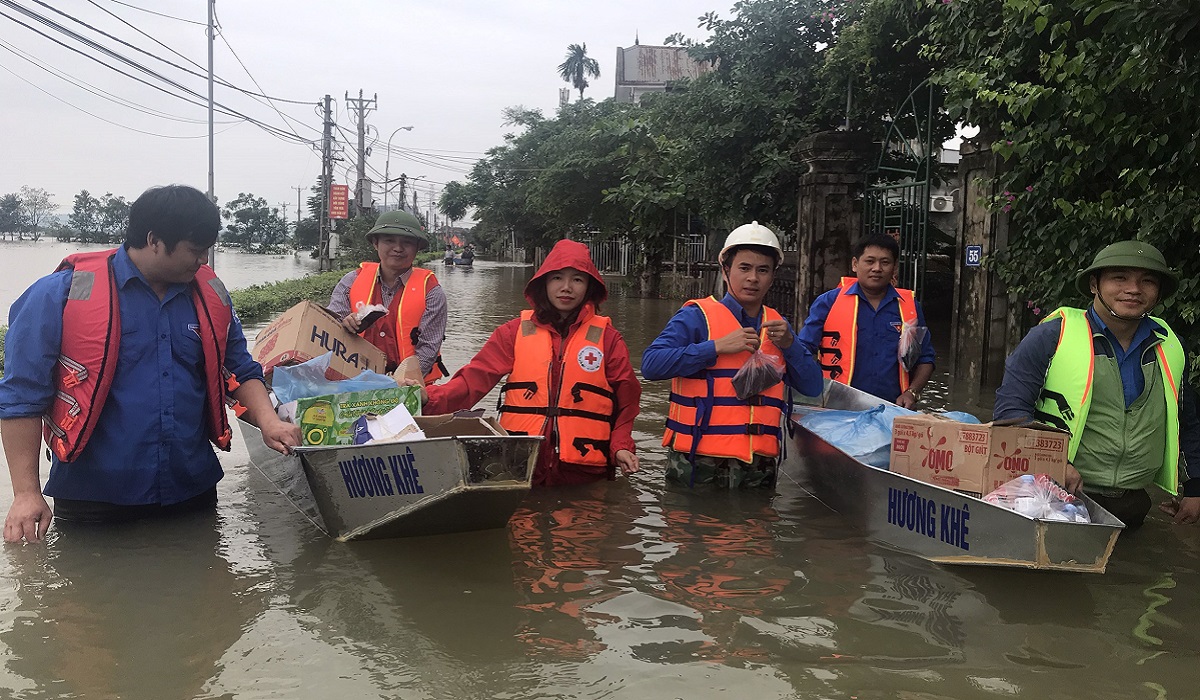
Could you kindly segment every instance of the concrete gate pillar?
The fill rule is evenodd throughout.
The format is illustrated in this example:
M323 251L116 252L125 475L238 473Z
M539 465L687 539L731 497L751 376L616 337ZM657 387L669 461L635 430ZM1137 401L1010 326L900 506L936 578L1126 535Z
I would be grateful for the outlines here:
M1000 160L989 148L996 135L981 131L977 137L962 141L959 171L963 189L955 276L952 327L951 369L954 382L954 402L963 402L972 407L990 408L994 398L994 389L1002 381L1005 359L1022 337L1021 308L1014 304L998 275L985 267L969 265L968 253L980 252L984 258L1002 252L1007 246L1010 234L1009 217L1005 212L991 210L986 203L997 193L992 181L1000 169Z
M851 248L863 232L862 211L862 197L866 182L865 165L870 146L869 136L861 132L822 132L802 140L797 147L799 159L808 166L808 172L801 176L798 203L797 242L796 318L794 323L802 324L810 304L816 296L838 285L841 277L850 274Z

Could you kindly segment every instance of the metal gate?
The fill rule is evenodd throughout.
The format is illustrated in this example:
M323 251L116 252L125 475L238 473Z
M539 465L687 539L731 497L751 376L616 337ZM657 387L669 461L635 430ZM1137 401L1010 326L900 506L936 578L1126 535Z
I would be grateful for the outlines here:
M897 286L914 290L918 299L922 298L926 261L929 193L932 169L935 165L937 153L932 143L933 85L925 81L916 87L894 113L882 145L879 159L874 169L867 174L868 185L864 193L864 234L886 234L896 239L900 248L900 257L897 273ZM926 103L922 108L916 103L919 95Z

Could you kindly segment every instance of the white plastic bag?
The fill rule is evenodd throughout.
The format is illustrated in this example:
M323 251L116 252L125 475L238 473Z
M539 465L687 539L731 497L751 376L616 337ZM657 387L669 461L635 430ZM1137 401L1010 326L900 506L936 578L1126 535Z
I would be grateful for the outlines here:
M1004 484L985 496L983 500L1030 517L1046 520L1083 523L1091 523L1090 517L1084 502L1064 489L1045 473L1023 475Z
M360 301L357 305L353 315L358 323L358 327L360 332L368 328L388 313L387 307L377 304L373 304L369 305Z

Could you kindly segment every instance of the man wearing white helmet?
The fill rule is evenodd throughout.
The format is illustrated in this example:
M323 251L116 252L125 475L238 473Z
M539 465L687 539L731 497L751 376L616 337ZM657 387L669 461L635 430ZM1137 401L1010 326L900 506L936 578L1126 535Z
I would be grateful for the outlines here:
M773 488L782 438L781 422L788 405L783 384L811 397L822 391L821 372L810 351L796 340L792 327L778 312L763 303L783 253L775 233L754 221L731 231L719 256L727 292L721 300L711 297L687 301L643 354L641 370L646 380L673 379L664 443L669 449L667 479L690 486L707 483L727 488ZM783 381L740 400L733 379L756 351L773 359L785 368Z
M928 332L901 358L900 348L903 329L907 326L919 329L925 326L923 311L911 290L899 289L892 284L899 256L899 246L891 236L873 234L858 242L852 252L853 277L844 277L838 288L825 292L812 303L799 338L816 356L825 377L851 386L906 408L912 408L919 399L923 388L933 373L935 356Z

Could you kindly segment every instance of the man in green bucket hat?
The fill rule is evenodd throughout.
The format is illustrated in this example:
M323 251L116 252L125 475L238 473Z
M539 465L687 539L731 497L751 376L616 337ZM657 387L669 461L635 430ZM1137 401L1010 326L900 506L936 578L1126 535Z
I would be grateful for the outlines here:
M441 360L440 350L447 322L447 303L444 291L431 271L414 266L416 254L429 247L429 241L418 219L406 210L381 213L366 237L378 254L379 262L365 262L342 278L332 292L328 310L342 318L342 324L350 333L357 333L382 350L387 358L387 371L392 372L406 357L415 356L427 384L449 374ZM370 318L358 319L356 311L371 306L387 307L387 314L367 327L365 323Z
M1005 378L996 395L994 420L1035 419L1070 431L1066 488L1077 493L1080 489L1132 529L1142 525L1152 503L1147 487L1155 483L1174 497L1160 506L1179 523L1195 523L1200 517L1200 425L1194 395L1187 386L1185 353L1176 335L1163 320L1150 315L1151 310L1178 290L1178 276L1155 246L1136 240L1114 243L1099 251L1090 266L1076 274L1076 289L1093 300L1086 309L1060 307L1029 332L1006 362Z

